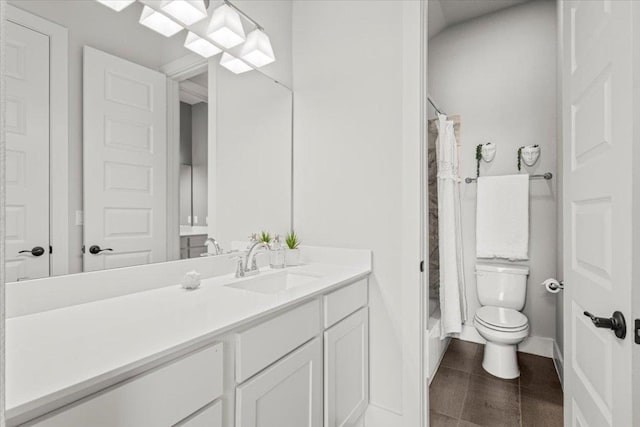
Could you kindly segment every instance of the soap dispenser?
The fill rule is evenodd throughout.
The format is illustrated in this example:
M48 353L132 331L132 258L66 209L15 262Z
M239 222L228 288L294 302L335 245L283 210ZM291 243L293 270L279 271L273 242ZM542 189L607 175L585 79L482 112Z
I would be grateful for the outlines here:
M279 235L276 235L271 245L270 256L270 267L276 269L285 268L285 250L280 240Z

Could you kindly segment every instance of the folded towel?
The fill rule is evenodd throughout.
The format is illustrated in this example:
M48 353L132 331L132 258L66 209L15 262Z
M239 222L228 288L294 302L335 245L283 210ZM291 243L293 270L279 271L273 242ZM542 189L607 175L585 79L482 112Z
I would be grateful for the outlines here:
M511 260L528 260L529 222L529 175L507 175L505 176L496 176L480 177L477 182L476 254L477 258L503 258Z

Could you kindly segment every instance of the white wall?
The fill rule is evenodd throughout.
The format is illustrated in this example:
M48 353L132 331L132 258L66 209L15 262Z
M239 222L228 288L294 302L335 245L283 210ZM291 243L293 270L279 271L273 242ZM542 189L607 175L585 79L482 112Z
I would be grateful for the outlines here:
M295 101L294 108L294 226L305 244L351 248L373 249L373 273L370 280L370 403L397 413L402 413L402 254L403 98L403 19L401 3L393 1L357 2L298 1L293 3L293 60Z
M537 180L531 182L530 234L530 271L525 310L531 326L530 335L551 338L555 338L556 296L544 291L540 284L544 279L556 276L556 210L558 181L556 171L556 23L554 2L538 1L517 6L448 28L429 41L429 91L440 107L450 114L461 116L461 176L475 176L475 146L490 141L497 144L497 154L493 163L481 165L481 175L516 174L517 148L522 145L539 144L542 150L538 163L530 169L523 165L528 174L552 172L555 178L551 181ZM476 184L461 184L463 238L469 314L471 319L479 306L475 281L475 226Z
M249 235L263 230L283 236L289 231L291 220L292 93L288 89L259 73L233 74L224 68L216 66L216 78L210 88L209 100L215 99L217 113L211 128L215 134L215 160L210 183L209 198L213 197L213 210L209 211L210 232L226 250L231 248L231 241L246 241Z

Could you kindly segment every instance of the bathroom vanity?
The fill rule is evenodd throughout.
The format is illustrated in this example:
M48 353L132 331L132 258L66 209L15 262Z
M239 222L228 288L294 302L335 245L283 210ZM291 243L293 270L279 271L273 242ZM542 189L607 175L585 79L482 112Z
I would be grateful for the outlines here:
M228 273L202 280L200 288L190 291L174 285L8 319L8 342L7 397L9 425L60 426L272 426L285 427L353 425L361 419L368 402L368 276L371 271L369 251L357 251L361 263L306 262L300 266L277 270L266 268L256 275L239 279Z

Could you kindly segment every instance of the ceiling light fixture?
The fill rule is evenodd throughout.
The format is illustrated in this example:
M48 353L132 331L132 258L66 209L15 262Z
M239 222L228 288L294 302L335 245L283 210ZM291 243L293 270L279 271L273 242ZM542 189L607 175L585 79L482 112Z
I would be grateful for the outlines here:
M188 26L200 21L208 16L206 8L203 0L169 0L162 6L162 10L178 20Z
M225 52L222 55L220 62L220 65L232 72L236 74L240 74L252 70L252 68L240 59L233 56Z
M122 11L125 8L135 2L135 0L96 0L100 3L118 12Z
M213 56L221 52L219 48L210 42L191 32L189 32L186 39L184 46L188 49L206 58Z
M242 48L240 56L243 60L256 67L261 67L275 61L275 57L269 37L262 29L258 28L248 34L247 39Z
M144 6L139 22L141 24L161 34L166 37L170 37L181 31L183 27L166 16L148 6Z
M225 2L215 10L208 27L207 34L213 41L227 49L234 47L244 42L246 38L239 13Z

